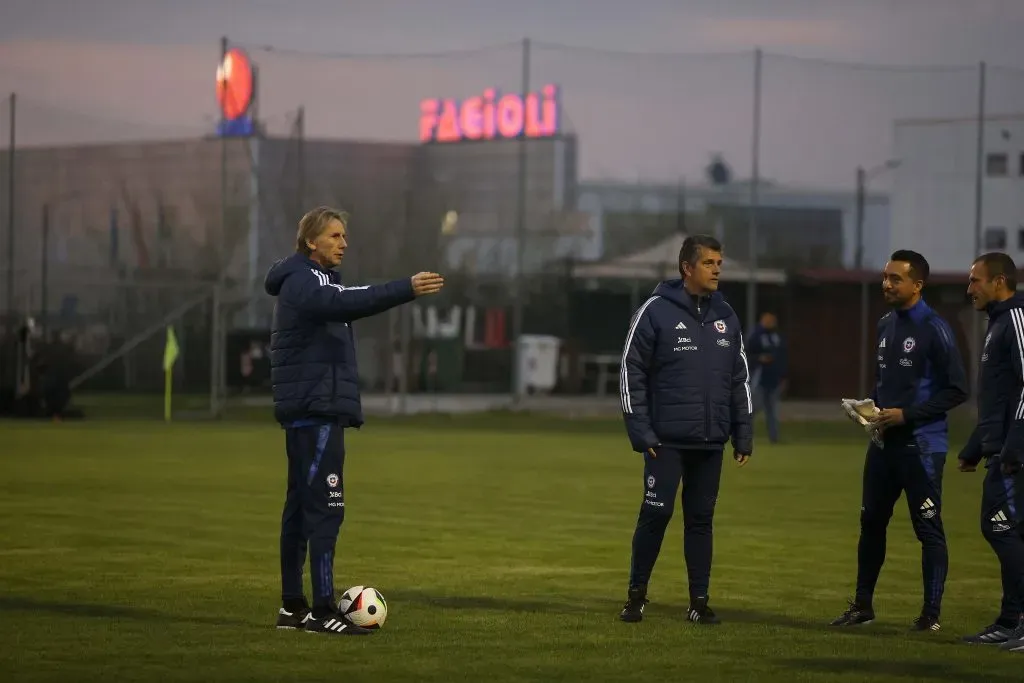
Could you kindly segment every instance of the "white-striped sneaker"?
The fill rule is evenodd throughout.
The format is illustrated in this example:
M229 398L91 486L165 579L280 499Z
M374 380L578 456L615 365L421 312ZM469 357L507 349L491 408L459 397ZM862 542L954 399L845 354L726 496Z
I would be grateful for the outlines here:
M311 633L322 633L338 635L365 635L373 633L372 630L363 628L356 625L346 619L337 613L334 613L321 619L317 619L311 616L305 623L305 631Z
M1024 652L1024 617L1022 617L1017 626L1008 637L1006 642L1000 645L1001 649L1017 652Z
M962 637L962 641L967 643L978 644L989 644L996 645L1004 643L1012 638L1014 629L997 623L993 623L978 633Z
M279 613L276 625L276 629L287 630L293 630L302 629L311 616L311 613L308 608L294 612L290 612L283 608L279 608Z

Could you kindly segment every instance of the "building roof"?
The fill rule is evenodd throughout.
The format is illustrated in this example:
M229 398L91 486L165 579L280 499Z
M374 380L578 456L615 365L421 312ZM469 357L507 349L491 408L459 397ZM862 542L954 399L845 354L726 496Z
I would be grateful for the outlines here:
M636 196L647 195L656 195L674 198L685 197L688 209L694 201L745 206L750 204L751 180L743 178L736 179L726 186L714 186L704 182L688 182L684 180L679 183L631 181L626 180L582 178L578 183L578 193L625 193ZM759 180L758 185L759 202L763 205L768 205L806 200L838 204L852 203L856 197L855 179L852 175L848 188L790 185L766 179ZM866 199L876 202L889 200L889 192L868 187Z
M975 116L949 117L921 118L913 118L897 119L893 122L895 126L915 126L938 125L964 123L975 124L979 118ZM1024 113L1010 113L1008 114L994 114L986 115L984 119L986 123L996 123L1001 122L1024 121Z
M792 273L793 277L802 280L820 283L841 284L870 283L881 284L881 273L877 270L849 270L834 268L819 268L817 269L803 269ZM929 277L929 284L949 285L954 284L967 286L968 275L965 271L961 273L951 272L932 272ZM1019 271L1018 278L1022 275Z
M652 246L619 258L600 262L576 264L573 268L573 277L582 278L632 280L659 280L671 278L678 273L678 260L680 245L686 235L675 234ZM751 279L750 269L745 263L727 257L723 259L722 281L746 282ZM756 282L771 284L783 284L786 280L786 274L782 269L757 269L754 278Z

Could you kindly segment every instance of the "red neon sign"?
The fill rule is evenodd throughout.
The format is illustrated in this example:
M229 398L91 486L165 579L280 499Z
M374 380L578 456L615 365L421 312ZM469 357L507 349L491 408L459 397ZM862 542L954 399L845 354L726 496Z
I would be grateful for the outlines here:
M233 120L242 116L247 112L252 101L253 91L253 73L252 66L245 52L238 48L231 48L225 55L222 63L218 66L216 76L216 90L217 100L224 118L228 120Z
M559 92L557 86L549 84L544 86L539 93L533 92L522 95L514 93L499 95L495 89L486 89L481 96L475 96L462 101L451 99L425 99L420 104L419 138L421 142L454 142L466 140L481 140L552 137L558 133L560 120L560 109Z

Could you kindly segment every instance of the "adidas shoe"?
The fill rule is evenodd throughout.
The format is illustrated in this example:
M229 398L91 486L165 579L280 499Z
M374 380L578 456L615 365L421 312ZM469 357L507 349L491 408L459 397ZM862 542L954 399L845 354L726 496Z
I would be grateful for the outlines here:
M712 609L708 605L709 598L706 596L693 599L687 611L687 619L695 623L706 625L716 625L720 623L719 619Z
M940 630L941 626L937 617L932 615L922 614L920 616L914 619L911 630L916 631L928 631L935 632Z
M627 596L627 600L619 616L621 621L632 623L642 621L644 608L648 601L646 598L646 587L640 586L630 587Z
M1006 642L1000 645L1000 648L1005 650L1024 653L1024 617L1022 617L1017 626L1009 635Z
M289 630L294 630L303 628L311 616L310 610L306 608L292 612L287 611L284 607L279 609L279 613L276 624L276 629Z
M1000 649L1024 654L1024 638L1019 639L1011 639L999 645Z
M309 633L322 633L338 635L367 635L374 631L356 625L351 622L338 613L333 613L320 619L314 618L311 614L305 624L305 631Z
M1011 639L1014 632L1013 628L997 622L986 627L978 633L972 635L964 636L961 640L966 643L977 644L1000 644L1005 643Z
M849 603L848 609L842 614L830 623L831 626L850 626L873 623L875 616L872 607L860 605L855 601Z

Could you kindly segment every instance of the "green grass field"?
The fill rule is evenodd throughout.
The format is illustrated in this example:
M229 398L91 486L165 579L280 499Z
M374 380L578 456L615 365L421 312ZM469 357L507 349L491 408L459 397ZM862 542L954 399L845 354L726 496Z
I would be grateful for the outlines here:
M643 491L640 456L630 454L619 420L564 422L552 417L509 416L375 420L348 438L346 515L337 553L336 586L376 585L389 601L390 615L384 630L367 638L320 637L272 629L279 597L278 528L284 485L283 432L266 420L171 424L139 419L101 419L65 424L0 422L0 681L429 681L437 680L542 681L1022 681L1024 656L958 644L958 636L991 622L999 601L998 565L977 526L981 473L963 474L947 462L944 513L952 558L941 634L911 634L906 629L920 607L920 553L901 500L890 528L888 556L876 598L879 621L860 630L837 632L825 627L853 592L863 443L849 423L787 426L787 444L771 447L762 439L752 462L742 471L727 463L717 510L712 602L725 623L714 630L685 621L686 587L678 507L651 585L651 604L641 625L621 624L616 617L625 593L631 533Z

